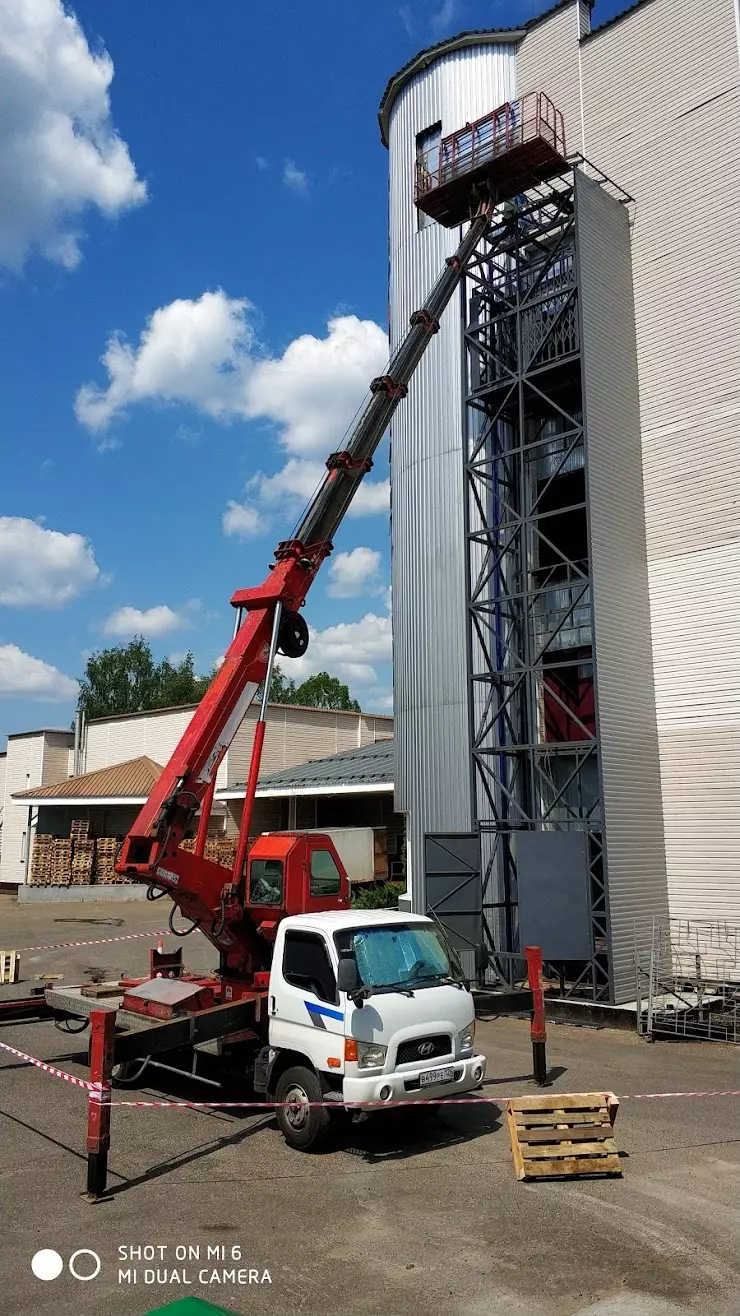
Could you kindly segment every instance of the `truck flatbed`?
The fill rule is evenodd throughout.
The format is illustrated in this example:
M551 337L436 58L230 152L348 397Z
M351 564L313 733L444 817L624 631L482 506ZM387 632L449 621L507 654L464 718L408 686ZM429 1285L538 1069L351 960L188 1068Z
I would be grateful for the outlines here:
M144 1031L162 1024L162 1020L123 1009L124 990L121 986L119 993L96 998L83 996L83 985L47 988L44 993L47 1005L54 1011L79 1019L89 1018L91 1011L106 1011L116 1013L116 1029L127 1032ZM234 1039L227 1036L193 1043L193 1049L204 1054L221 1055L225 1044ZM114 988L120 986L116 981L102 983L97 986Z

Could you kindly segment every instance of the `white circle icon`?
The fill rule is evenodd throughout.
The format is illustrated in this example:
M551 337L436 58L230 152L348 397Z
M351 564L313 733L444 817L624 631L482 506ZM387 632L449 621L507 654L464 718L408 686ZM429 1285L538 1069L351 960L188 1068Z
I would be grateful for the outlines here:
M56 1279L61 1273L63 1269L63 1259L54 1249L43 1249L36 1252L31 1261L31 1268L34 1275L42 1281L50 1281Z
M76 1251L71 1256L68 1264L70 1272L75 1279L83 1282L87 1282L97 1277L101 1269L101 1260L98 1254L90 1249L83 1248ZM74 1264L81 1256L86 1256L92 1258L94 1263L94 1268L90 1274L86 1274L78 1273Z

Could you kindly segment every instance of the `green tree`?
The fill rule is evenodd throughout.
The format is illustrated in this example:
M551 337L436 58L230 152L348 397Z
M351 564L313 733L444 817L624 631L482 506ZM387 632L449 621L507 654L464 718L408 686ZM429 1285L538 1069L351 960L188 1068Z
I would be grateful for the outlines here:
M359 703L350 697L348 686L326 672L322 672L308 678L298 686L292 678L288 678L277 663L273 667L270 689L270 701L276 703L298 705L334 710L361 712Z
M350 697L348 686L326 672L321 672L310 677L295 689L294 704L333 710L360 712L360 704Z
M95 652L89 657L81 683L77 708L89 719L141 711L199 701L210 683L211 676L198 676L195 672L193 654L189 652L178 665L166 658L155 664L150 645L140 635L126 645L118 645Z
M275 663L273 667L269 696L270 702L284 704L296 703L295 697L296 686L294 681L285 675L279 665Z

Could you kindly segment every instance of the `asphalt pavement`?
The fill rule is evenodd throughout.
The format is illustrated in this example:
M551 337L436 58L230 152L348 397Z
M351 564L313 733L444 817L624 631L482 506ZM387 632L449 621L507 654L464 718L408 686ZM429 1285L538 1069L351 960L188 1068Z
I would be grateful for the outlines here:
M414 1310L429 1316L735 1316L740 1310L740 1097L622 1100L616 1127L623 1179L517 1183L503 1119L503 1096L533 1091L528 1026L522 1019L480 1019L477 1038L488 1059L487 1102L437 1112L392 1112L343 1129L331 1150L312 1157L288 1150L269 1115L218 1111L114 1109L109 1197L94 1207L81 1200L85 1174L86 1093L0 1053L0 1310L10 1316L138 1316L188 1295L245 1316L398 1316ZM556 1091L613 1090L619 1095L740 1088L740 1052L722 1044L647 1043L628 1033L550 1025L548 1051ZM97 940L167 926L168 905L19 907L0 895L0 948L20 948L60 941ZM0 997L23 992L47 971L67 982L146 970L150 940L143 939L22 955L22 985L0 989ZM49 1022L5 1026L0 1040L84 1077L86 1041L57 1032ZM159 1074L156 1083L118 1097L201 1097L217 1095ZM53 1281L35 1278L30 1260L44 1248L58 1252L65 1268ZM198 933L184 941L187 964L196 970L213 967L213 951Z

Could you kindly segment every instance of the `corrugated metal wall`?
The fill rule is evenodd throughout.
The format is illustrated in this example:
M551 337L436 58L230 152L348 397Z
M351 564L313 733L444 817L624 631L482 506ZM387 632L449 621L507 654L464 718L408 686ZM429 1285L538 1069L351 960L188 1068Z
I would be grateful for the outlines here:
M589 30L589 7L574 0L572 4L557 11L530 31L518 47L516 59L517 92L520 96L533 91L546 92L563 116L567 151L583 151L579 74L579 33L584 36ZM614 75L613 68L608 74L611 79Z
M299 764L393 736L393 718L380 715L357 714L271 705L262 760L262 774ZM92 722L87 729L85 771L93 771L146 754L164 766L193 717L194 709L189 707ZM258 708L252 706L248 711L218 771L217 781L219 789L247 778ZM67 775L65 767L54 780L59 780Z
M639 399L628 211L588 177L576 175L577 242L581 307L584 408L597 689L614 994L616 1002L634 999L634 920L648 930L651 916L667 914L667 899L660 774L656 723L643 500Z
M722 917L740 924L740 611L740 510L737 499L740 476L740 83L734 0L654 0L581 44L588 154L636 198L633 247L648 556L670 910L682 917Z
M86 730L84 772L90 772L145 755L161 765L165 765L192 718L196 708L189 706L180 708L123 716L89 723ZM227 784L223 764L218 773L218 785Z
M270 708L262 758L262 775L303 764L388 737L393 736L393 719L388 717L343 713L284 706ZM233 740L227 756L228 783L245 782L248 773L257 714L257 708L250 708Z
M41 785L44 771L45 732L41 731L36 734L9 738L6 758L5 803L3 818L3 843L0 858L0 883L23 884L25 865L22 851L22 838L28 824L28 806L13 802L11 797L15 793Z
M459 302L454 299L410 386L408 397L393 422L391 447L396 808L408 812L410 863L415 908L423 904L421 861L425 831L468 830L471 824L471 777L468 739L463 458L462 445L462 352ZM419 231L413 194L416 135L439 122L444 135L479 117L515 94L514 46L477 46L453 53L414 77L401 92L391 114L389 133L390 200L389 227L391 341L395 346L460 238L459 232L433 224Z
M510 49L478 49L446 56L416 77L395 104L390 127L390 285L393 342L458 236L434 225L417 234L412 189L415 135L440 120L445 133L512 95L542 89L564 114L568 149L583 151L636 198L632 246L647 554L669 898L672 914L740 918L740 802L735 765L740 757L740 682L738 678L740 571L740 295L740 103L736 0L652 0L589 36L587 5L573 1L531 28L516 52L516 89ZM393 428L392 505L397 807L410 810L411 865L424 830L467 827L470 815L464 645L460 350L458 327L451 312L417 375ZM620 884L619 863L612 874L613 899Z
M5 786L7 755L1 752L0 757L0 865L2 854L2 828L6 803L5 798Z
M64 732L46 732L45 737L45 745L43 762L42 785L55 784L69 776L70 756L70 733Z

